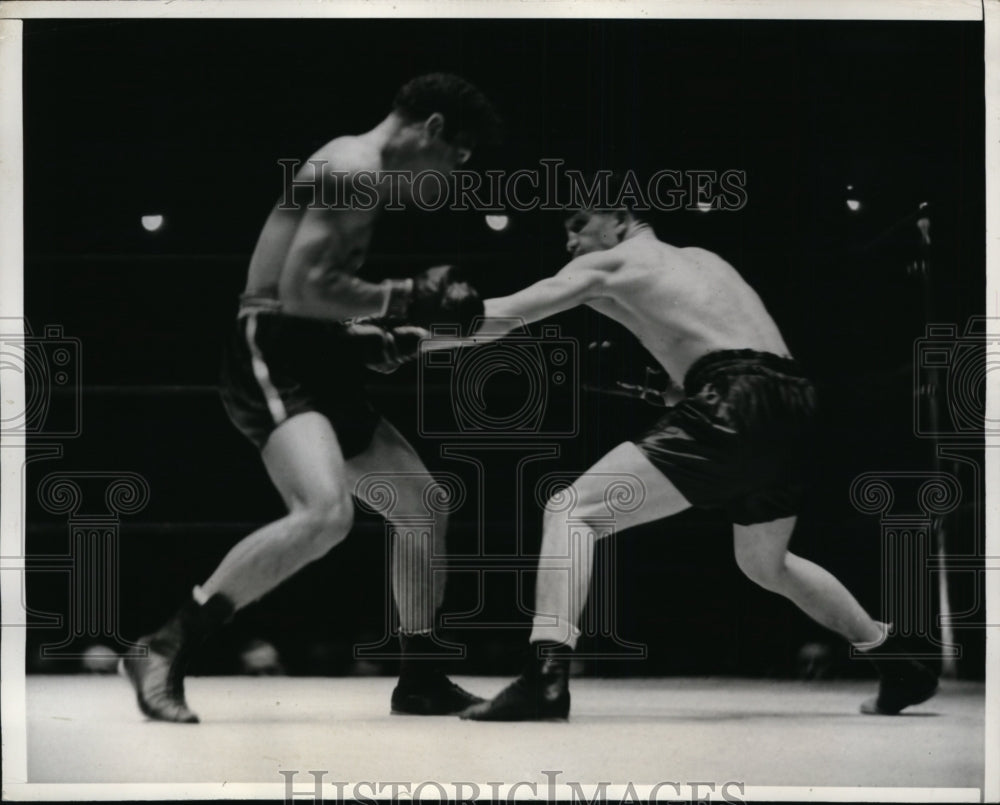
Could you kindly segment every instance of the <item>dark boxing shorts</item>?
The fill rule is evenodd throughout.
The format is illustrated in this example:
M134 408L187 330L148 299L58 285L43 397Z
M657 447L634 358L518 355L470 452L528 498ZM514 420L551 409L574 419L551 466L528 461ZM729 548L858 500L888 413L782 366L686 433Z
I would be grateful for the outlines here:
M669 410L636 445L696 508L722 509L734 523L747 525L795 515L804 487L808 454L812 436L816 401L815 389L794 360L751 350L726 350L707 354L693 363L684 380L685 399Z
M311 411L319 412L330 421L345 457L349 459L366 450L381 416L372 408L365 391L365 367L356 359L343 326L337 323L284 315L277 311L277 303L257 300L242 307L224 350L220 391L226 411L237 428L259 448L263 447L271 433L283 422L296 415Z

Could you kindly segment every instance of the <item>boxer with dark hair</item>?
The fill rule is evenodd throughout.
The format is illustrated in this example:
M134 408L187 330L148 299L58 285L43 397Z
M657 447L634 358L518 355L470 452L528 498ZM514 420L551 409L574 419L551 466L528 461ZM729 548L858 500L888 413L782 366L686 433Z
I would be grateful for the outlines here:
M472 148L482 145L495 143L499 137L500 121L490 102L478 89L460 77L443 73L432 73L415 78L400 88L394 100L393 111L407 121L422 121L436 113L442 114L444 121L443 136L462 146Z
M865 713L894 714L935 694L937 676L922 664L904 657L905 647L890 625L873 620L834 575L788 550L804 483L816 403L815 387L793 357L760 298L728 262L700 248L678 248L658 240L650 226L624 209L580 209L566 223L567 247L573 259L557 274L510 296L485 301L486 318L469 344L501 337L519 320L530 323L583 304L628 327L671 378L683 378L683 395L649 431L613 449L575 481L567 497L575 502L571 513L555 498L545 510L529 656L523 674L491 701L471 707L462 717L479 720L524 720L568 717L570 706L568 668L591 578L594 540L605 537L607 479L622 475L637 479L644 491L643 504L614 514L616 532L673 515L692 507L720 510L732 523L736 564L754 582L791 600L816 621L843 636L875 661L881 676L879 696L861 705ZM574 551L572 535L581 521L594 523L583 549Z
M467 328L483 306L473 288L448 266L427 270L416 277L369 283L355 276L365 260L378 214L390 198L387 171L415 173L432 169L448 176L469 158L472 146L492 136L496 118L489 103L477 88L456 76L432 75L411 80L401 91L390 114L366 134L335 138L313 155L294 179L295 204L277 203L263 227L250 262L246 287L224 356L221 389L225 409L234 423L260 451L265 467L288 508L287 515L242 539L161 630L140 639L149 656L125 658L123 668L135 690L141 711L151 718L176 722L197 722L184 697L185 664L198 645L243 607L256 600L343 540L352 528L356 484L366 473L390 471L397 475L395 517L425 517L424 494L433 481L419 456L401 434L372 408L364 389L366 366L389 372L415 353L426 328L441 322ZM429 538L402 528L392 544L391 581L401 623L402 673L391 698L391 711L414 714L453 714L480 700L449 681L441 668L433 626L445 589L432 573L431 556L444 554L445 515L439 513ZM317 198L345 199L360 174L373 178L378 203L361 209L316 204ZM395 185L396 199L413 200L409 183ZM309 203L298 203L307 189Z

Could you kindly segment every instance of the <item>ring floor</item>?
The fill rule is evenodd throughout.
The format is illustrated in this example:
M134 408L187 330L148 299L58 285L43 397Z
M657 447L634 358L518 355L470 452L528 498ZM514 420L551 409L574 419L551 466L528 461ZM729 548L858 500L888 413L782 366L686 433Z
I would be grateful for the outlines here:
M804 682L723 678L575 679L572 686L573 706L570 722L508 723L466 722L453 717L391 716L388 702L395 680L387 677L315 678L287 677L195 677L187 680L188 701L203 721L195 726L149 722L139 713L127 683L118 676L27 676L26 705L28 783L282 783L281 770L299 770L296 786L310 786L308 770L325 770L329 780L416 781L546 781L545 770L562 772L558 781L652 784L661 781L738 781L748 786L982 787L984 771L984 684L947 680L935 698L896 717L863 716L857 706L875 690L875 681ZM509 680L490 677L455 677L466 689L490 697Z

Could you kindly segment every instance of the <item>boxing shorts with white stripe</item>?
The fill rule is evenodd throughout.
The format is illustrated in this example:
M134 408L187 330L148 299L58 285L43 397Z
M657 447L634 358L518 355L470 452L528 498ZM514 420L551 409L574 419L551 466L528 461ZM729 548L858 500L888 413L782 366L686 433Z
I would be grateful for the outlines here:
M291 316L282 313L276 298L266 295L242 295L240 309L223 354L220 391L225 410L236 427L259 448L263 448L272 432L290 418L308 412L319 412L331 422L345 459L365 451L381 417L370 404L365 388L365 367L352 347L344 325L337 322Z

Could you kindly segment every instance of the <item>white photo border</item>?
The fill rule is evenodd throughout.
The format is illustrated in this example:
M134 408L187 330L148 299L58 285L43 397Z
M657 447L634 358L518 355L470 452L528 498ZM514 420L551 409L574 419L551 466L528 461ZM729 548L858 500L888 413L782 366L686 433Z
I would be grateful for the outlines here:
M464 18L527 19L560 18L878 20L981 20L985 21L987 315L1000 316L1000 9L999 0L689 0L639 2L608 0L493 0L488 5L457 0L308 0L37 0L12 0L0 5L0 322L23 319L23 267L22 20L55 18L184 19L245 18ZM27 782L24 629L15 625L25 623L22 547L24 543L21 473L25 455L24 445L0 433L0 500L0 602L4 632L0 647L0 674L2 678L3 798L11 800L83 800L284 798L284 785L210 784L34 784ZM994 802L1000 800L1000 698L996 684L1000 668L1000 493L1000 443L987 435L985 455L986 521L986 554L991 572L986 574L987 616L985 774L982 789L747 787L747 800L798 801ZM1 404L14 412L24 407L24 381L5 374ZM995 382L987 387L987 421L1000 420L1000 391Z

